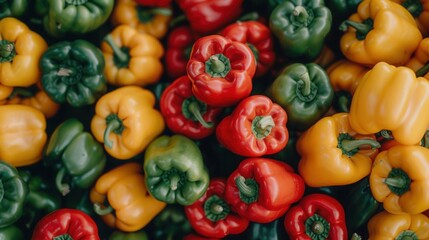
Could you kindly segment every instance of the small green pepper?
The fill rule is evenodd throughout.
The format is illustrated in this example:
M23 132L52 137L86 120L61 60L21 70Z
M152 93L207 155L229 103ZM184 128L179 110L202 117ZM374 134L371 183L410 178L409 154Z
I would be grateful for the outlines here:
M14 1L6 0L0 0L0 19L2 19L8 17L13 17L18 18L22 16L26 13L28 6L28 0L12 0Z
M15 225L9 225L9 226L1 228L0 229L0 240L24 240L25 238L23 233L21 229Z
M149 232L151 239L162 239L166 240L183 239L184 236L192 232L192 228L184 211L183 207L177 204L170 204L160 213L155 217L151 223L150 227L153 227L153 230Z
M246 231L246 239L249 240L272 240L289 239L285 230L283 223L283 218L277 218L279 219L273 221L269 223L265 223L265 224L253 222L251 223Z
M109 236L108 240L147 240L149 239L148 236L144 230L138 230L140 231L132 232L127 232L115 231Z

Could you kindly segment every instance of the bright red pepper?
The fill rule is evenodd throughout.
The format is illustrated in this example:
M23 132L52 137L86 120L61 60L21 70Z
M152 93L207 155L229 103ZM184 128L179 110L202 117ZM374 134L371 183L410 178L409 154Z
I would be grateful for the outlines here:
M340 202L339 202L334 198L328 195L316 193L304 196L298 204L289 209L285 216L284 223L286 231L291 239L298 240L326 239L329 240L339 240L348 239L344 210Z
M33 231L32 240L41 240L64 239L94 240L99 240L98 229L97 225L93 219L83 211L76 209L72 209L62 208L52 212L45 216L38 222Z
M143 6L154 7L166 7L171 5L172 1L173 0L135 0L136 3Z
M268 223L282 216L289 209L290 205L301 199L304 193L305 185L301 176L294 172L293 168L289 165L283 162L274 159L266 158L249 158L242 160L236 170L234 170L228 178L225 193L225 199L231 206L233 211L253 222L262 223Z
M232 211L228 203L224 199L226 180L221 178L211 179L210 184L205 194L193 204L184 207L185 212L191 225L195 231L203 236L215 238L223 238L231 234L239 234L245 231L249 224L249 220L239 215Z
M216 129L216 136L219 142L227 149L239 155L247 157L258 157L278 153L286 146L289 138L289 133L286 127L287 119L287 114L281 106L271 101L271 99L263 95L252 95L244 99L236 106L231 114L223 118Z
M213 107L202 102L195 98L192 92L192 85L187 75L178 78L169 85L162 93L160 101L160 109L168 127L172 132L184 135L193 139L202 139L214 133L216 125L218 121L217 117L223 109L218 107Z

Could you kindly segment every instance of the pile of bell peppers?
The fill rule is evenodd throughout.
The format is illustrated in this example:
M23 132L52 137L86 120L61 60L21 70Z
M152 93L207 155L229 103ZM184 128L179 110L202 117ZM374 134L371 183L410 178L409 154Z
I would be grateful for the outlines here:
M21 240L86 239L90 240L147 239L187 240L234 239L388 240L429 239L429 84L429 0L423 0L57 0L17 0L0 2L0 239Z

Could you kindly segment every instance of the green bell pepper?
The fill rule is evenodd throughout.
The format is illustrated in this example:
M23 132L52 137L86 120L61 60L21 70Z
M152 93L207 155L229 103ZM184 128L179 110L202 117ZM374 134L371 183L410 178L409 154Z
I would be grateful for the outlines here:
M12 0L14 1L8 0L0 0L0 19L2 19L8 17L13 17L18 18L24 15L27 10L29 3L28 5L28 0Z
M294 63L287 66L283 70L267 89L266 94L275 102L284 108L288 116L287 126L292 130L303 131L307 129L322 117L329 109L333 100L334 92L328 76L325 70L317 64L313 63L304 64L300 63Z
M138 230L140 231L132 232L127 232L115 231L109 236L108 240L147 240L149 239L148 236L144 230Z
M21 229L15 225L9 225L9 226L1 228L0 229L0 240L22 240L26 239Z
M209 184L209 176L207 168L204 163L201 151L194 141L182 135L176 135L170 136L164 135L157 138L150 143L146 149L144 156L144 170L147 188L151 195L158 200L170 204L177 203L181 205L191 205L203 195L207 189Z
M64 196L73 188L88 189L103 172L106 162L106 157L102 145L96 141L90 133L83 130L83 124L74 117L63 122L55 129L50 138L45 149L43 162L47 166L52 166L56 174L55 179L56 187Z
M246 231L246 239L249 240L282 240L289 239L285 230L283 222L284 218L279 218L269 223L262 224L262 223L251 222L247 230Z
M296 59L311 61L316 59L322 51L325 43L325 39L330 31L332 22L332 15L328 7L326 7L323 0L290 0L282 3L275 8L271 14L269 20L269 25L273 35L277 38L286 57Z
M330 10L332 14L333 20L334 25L338 27L344 20L348 19L350 15L356 12L357 8L357 7L362 0L328 0L327 2L326 0L326 5Z
M20 176L17 169L15 167L4 161L0 160L0 228L5 227L14 223L21 217L23 213L24 205L25 200L28 193L28 187L24 180Z
M66 208L71 208L80 210L84 212L88 215L92 217L98 216L97 215L94 210L93 205L89 198L89 194L90 190L86 189L79 189L73 194L68 194L68 195L64 197L64 202L63 206L68 207Z
M170 204L160 213L153 219L149 227L150 227L149 235L151 239L162 239L166 240L183 239L183 237L192 232L192 228L190 224L182 206L175 204Z
M101 50L91 43L83 39L79 39L71 42L67 41L57 42L49 47L42 56L40 62L42 73L41 83L44 90L53 101L60 104L67 103L74 107L80 107L92 104L107 91L107 83L104 74L105 61Z

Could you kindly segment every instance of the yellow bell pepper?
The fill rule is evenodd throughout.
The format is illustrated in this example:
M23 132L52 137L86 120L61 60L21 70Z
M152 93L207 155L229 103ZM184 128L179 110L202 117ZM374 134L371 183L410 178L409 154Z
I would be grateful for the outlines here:
M14 88L12 87L10 87L0 84L0 100L4 100L8 98L11 94L12 93Z
M429 36L429 0L392 0L406 7L408 10L413 16L419 29L423 35L425 37Z
M429 80L429 36L428 38L424 38L419 44L418 48L415 51L410 59L410 60L404 65L414 70L415 71L417 76L423 76Z
M297 152L301 157L298 166L298 171L308 186L315 187L336 186L352 184L367 176L371 172L372 161L378 153L377 148L381 146L375 139L375 135L361 135L357 133L350 127L348 113L336 113L336 114L322 118L304 132L298 139L296 145Z
M371 218L368 223L367 227L369 236L368 240L403 240L408 239L412 240L414 239L425 240L429 239L429 218L423 214L417 214L413 215L407 214L391 214L386 211L382 211Z
M361 80L353 96L350 111L350 123L352 128L357 132L363 134L371 134L379 132L382 130L390 130L394 139L400 143L406 145L413 145L418 144L424 135L429 124L429 81L422 77L417 77L412 69L403 66L397 67L388 64L384 62L380 62L373 67Z
M375 159L373 165L370 175L370 186L372 194L377 201L382 202L385 210L393 214L400 214L404 213L415 214L421 213L429 209L429 149L422 146L415 146L397 145L379 153Z
M340 49L346 58L357 63L372 66L381 61L397 66L402 65L408 60L413 52L417 47L422 38L422 34L418 28L414 19L407 9L399 4L389 0L363 0L358 6L357 12L353 14L340 26L342 30L347 31L340 37Z
M98 100L95 107L95 114L91 121L91 131L95 138L100 142L104 143L104 147L108 154L117 159L129 159L141 153L152 140L162 133L165 127L165 122L160 112L154 108L155 102L155 97L153 93L147 90L137 86L124 86L107 93Z
M140 33L135 29L127 25L121 25L114 28L112 32L107 35L101 45L101 49L105 59L105 67L104 72L107 82L112 85L117 86L133 85L144 86L156 83L161 78L163 71L163 66L161 59L164 54L164 50L160 41L152 35Z
M44 39L37 33L29 29L25 23L13 17L7 17L0 20L0 84L11 87L17 86L26 87L35 84L39 79L41 75L41 71L39 67L39 61L48 46Z
M46 127L46 120L44 115L38 110L32 107L23 105L0 105L0 159L1 159L16 167L31 165L40 161L42 157L42 152L47 140Z
M157 200L151 196L147 190L143 173L142 165L134 162L130 162L119 166L105 173L99 177L90 192L90 200L94 205L95 212L100 215L103 222L110 227L118 229L127 232L132 232L140 230L144 227L159 213L166 207L166 203Z

